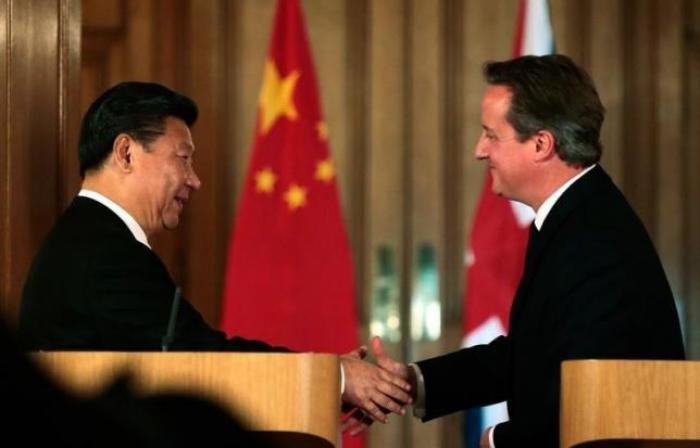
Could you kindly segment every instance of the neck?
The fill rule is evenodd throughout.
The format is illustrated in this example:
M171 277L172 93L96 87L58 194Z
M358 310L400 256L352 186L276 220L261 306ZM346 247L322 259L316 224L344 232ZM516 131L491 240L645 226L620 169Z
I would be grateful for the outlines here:
M580 167L572 167L562 162L554 169L543 169L536 178L536 190L532 196L531 203L528 204L536 211L540 208L543 202L568 181L582 172L586 168Z
M132 195L122 187L119 179L114 179L114 174L104 170L96 173L86 175L81 185L81 188L90 190L98 193L106 197L121 207L135 219L148 238L152 237L152 232L145 226L138 212L138 209L131 199Z

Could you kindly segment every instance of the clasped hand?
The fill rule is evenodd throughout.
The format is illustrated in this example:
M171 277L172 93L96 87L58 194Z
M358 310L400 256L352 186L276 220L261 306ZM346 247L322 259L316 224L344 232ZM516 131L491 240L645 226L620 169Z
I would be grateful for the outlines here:
M354 435L363 431L371 425L373 421L388 422L388 413L393 412L400 415L405 415L405 406L412 403L415 398L415 384L411 384L410 369L407 365L394 360L385 353L378 337L374 337L371 342L373 354L377 361L376 365L364 360L367 353L367 346L362 346L356 350L341 356L341 362L345 377L345 389L343 395L343 402L356 406L352 411L344 415L342 425L343 432L348 431Z

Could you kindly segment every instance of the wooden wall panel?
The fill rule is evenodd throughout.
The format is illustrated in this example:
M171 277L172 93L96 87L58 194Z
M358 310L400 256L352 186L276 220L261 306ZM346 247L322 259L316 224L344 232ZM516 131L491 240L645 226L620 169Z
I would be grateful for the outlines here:
M464 114L465 107L462 100L464 93L463 73L464 69L463 53L464 49L464 4L458 0L445 0L441 9L443 25L440 44L440 50L443 56L443 70L441 91L443 120L441 122L444 142L443 175L442 182L443 188L444 214L442 223L443 239L443 274L442 289L444 293L444 314L446 322L446 331L450 331L450 327L459 326L461 334L461 322L456 324L461 308L464 275L465 221L465 210L462 191L464 182L463 160L467 151L463 138Z
M679 306L684 307L682 296L683 224L683 186L684 182L683 169L684 158L682 117L684 92L683 73L683 42L685 29L682 25L684 20L683 2L657 0L655 6L656 29L658 30L655 59L657 74L654 94L657 98L655 113L656 140L650 144L650 150L655 153L657 181L653 188L656 205L655 226L657 230L655 241L659 254L664 263L665 271Z
M623 139L624 107L624 68L622 63L623 47L623 36L622 29L623 19L622 0L595 0L591 3L589 20L592 33L590 40L589 62L588 67L597 87L606 110L605 120L601 133L603 148L602 163L606 170L619 185L623 170L622 150L624 143Z
M653 38L658 31L654 17L658 12L653 9L653 0L641 0L627 3L624 25L624 40L625 44L623 60L624 66L624 141L623 154L624 166L621 185L629 200L645 223L652 236L656 235L656 212L653 187L658 181L655 170L656 158L651 148L656 140L656 131L654 111L657 106L657 99L655 95L657 71L656 48L657 43ZM640 70L639 67L648 67L650 70Z
M202 187L192 198L186 212L185 233L185 250L180 261L183 271L182 281L186 292L195 306L212 326L218 326L222 283L229 229L225 225L226 219L223 215L221 206L229 197L224 180L228 174L225 170L226 164L220 162L229 156L224 143L224 129L230 124L225 113L225 102L222 94L225 90L225 17L225 4L219 1L203 2L190 2L187 29L192 31L188 36L185 58L193 69L187 70L185 90L198 104L200 113L197 124L193 128L193 139L198 149L195 159L197 172L202 180Z
M371 311L372 297L372 288L377 280L380 269L378 255L381 247L389 249L394 265L394 273L400 299L400 326L403 338L409 338L407 323L409 312L406 296L408 289L408 270L412 260L410 246L411 242L407 238L407 206L410 202L411 191L406 189L406 167L410 162L406 150L408 129L406 123L407 94L405 33L407 10L406 2L401 0L370 0L368 4L368 50L367 108L364 112L368 115L366 172L362 178L367 185L366 196L366 238L368 250L363 261L366 281L363 305L367 311ZM370 433L370 446L392 445L397 446L410 446L407 429L411 424L410 420L397 422L389 426L382 425ZM401 344L386 344L387 350L394 356L405 358Z
M431 2L411 1L409 7L410 20L407 24L407 55L408 59L407 90L407 110L408 140L404 148L404 159L409 162L406 172L404 191L409 192L410 203L405 213L408 221L404 224L409 230L404 248L412 252L411 263L408 271L407 298L414 299L420 294L421 283L421 256L426 257L429 253L421 254L421 250L432 250L437 273L435 289L439 302L444 304L443 285L444 260L443 248L444 191L446 179L443 173L445 155L443 105L444 54L441 50L442 40L441 32L444 27L441 1ZM417 447L429 446L440 444L446 419L423 424L408 420L412 427L410 442L403 445ZM439 341L412 340L404 350L404 358L423 359L454 349L453 341L448 342L444 336ZM414 321L414 307L421 305L411 300L406 300L412 323L406 327L406 332L414 330L413 325L421 323Z
M75 23L80 4L74 0L50 1L4 1L0 10L2 27L2 101L3 113L1 126L3 162L0 166L0 177L2 197L2 237L0 275L2 279L0 290L0 307L12 320L16 315L23 284L30 262L57 215L63 208L63 194L70 181L62 172L66 147L73 144L74 134L65 132L65 126L59 121L74 122L70 114L74 112L68 103L78 90L74 69L78 64L79 23Z
M683 298L686 305L687 314L685 319L686 339L689 355L696 359L700 358L700 291L700 206L700 177L697 173L700 169L700 3L691 2L686 5L684 17L686 27L685 78L685 90L686 106L683 121L684 151L684 168L682 172L685 176L682 212L685 217L683 267Z
M411 180L405 187L412 190L411 197L412 202L410 211L411 245L415 254L421 244L429 244L434 248L438 257L442 257L442 245L444 201L443 189L445 185L440 180L445 178L442 171L445 148L442 129L444 100L442 88L444 76L444 56L441 50L441 32L443 28L441 2L411 2L411 21L409 29L410 47L408 53L410 59L409 95L405 100L410 102L408 121L408 142L406 149L411 160Z
M82 110L80 101L81 97L80 85L81 73L80 51L81 45L81 9L78 0L60 1L59 30L60 36L59 67L58 71L59 81L59 102L58 119L59 123L58 160L58 171L61 178L61 184L57 188L59 208L60 212L70 203L78 190L81 180L79 174L79 165L76 157L81 114Z
M366 337L369 310L365 305L365 298L370 296L370 279L366 261L372 252L369 245L368 232L367 205L369 198L366 177L368 170L368 138L369 120L367 110L369 88L368 49L369 38L368 34L370 26L368 19L369 0L359 0L352 2L346 2L346 45L347 53L344 67L347 72L347 120L348 178L353 180L348 186L345 194L348 206L344 209L353 253L355 271L358 317L362 328L361 337Z
M10 185L8 167L10 139L9 126L9 111L10 100L7 68L9 63L10 50L9 45L11 41L9 34L11 28L10 5L10 0L0 0L0 88L2 92L0 96L0 309L3 313L7 313L11 307L17 306L13 303L11 284L9 280L11 255L10 248L11 226L10 207Z

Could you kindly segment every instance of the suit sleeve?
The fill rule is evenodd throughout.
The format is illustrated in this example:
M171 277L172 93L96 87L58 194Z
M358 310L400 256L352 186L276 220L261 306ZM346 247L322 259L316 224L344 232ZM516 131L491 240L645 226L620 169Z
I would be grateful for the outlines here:
M103 259L92 268L89 285L93 297L91 314L95 317L99 332L99 345L105 349L124 350L160 350L163 338L166 333L175 291L175 285L159 258L148 249L135 242L139 247L130 246L113 247L107 252L111 255L107 261ZM281 347L272 347L263 342L236 337L228 339L223 332L211 328L189 302L183 298L178 308L172 350L215 351L288 351Z
M507 399L507 363L508 338L500 336L487 345L480 345L422 361L417 363L421 370L425 382L426 414L422 421L426 421L470 407L496 403Z

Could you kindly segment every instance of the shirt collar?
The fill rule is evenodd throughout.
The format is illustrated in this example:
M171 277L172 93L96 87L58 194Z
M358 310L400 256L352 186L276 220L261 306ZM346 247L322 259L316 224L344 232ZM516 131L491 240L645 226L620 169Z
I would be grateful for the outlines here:
M124 209L116 203L98 192L86 189L81 189L78 194L78 196L90 198L100 203L108 208L118 216L125 224L133 235L136 240L148 247L151 248L146 235L142 228L132 216Z
M560 187L545 200L536 212L534 223L538 231L540 230L547 216L558 200L567 189L575 182L596 166L596 164L593 164L570 179Z

